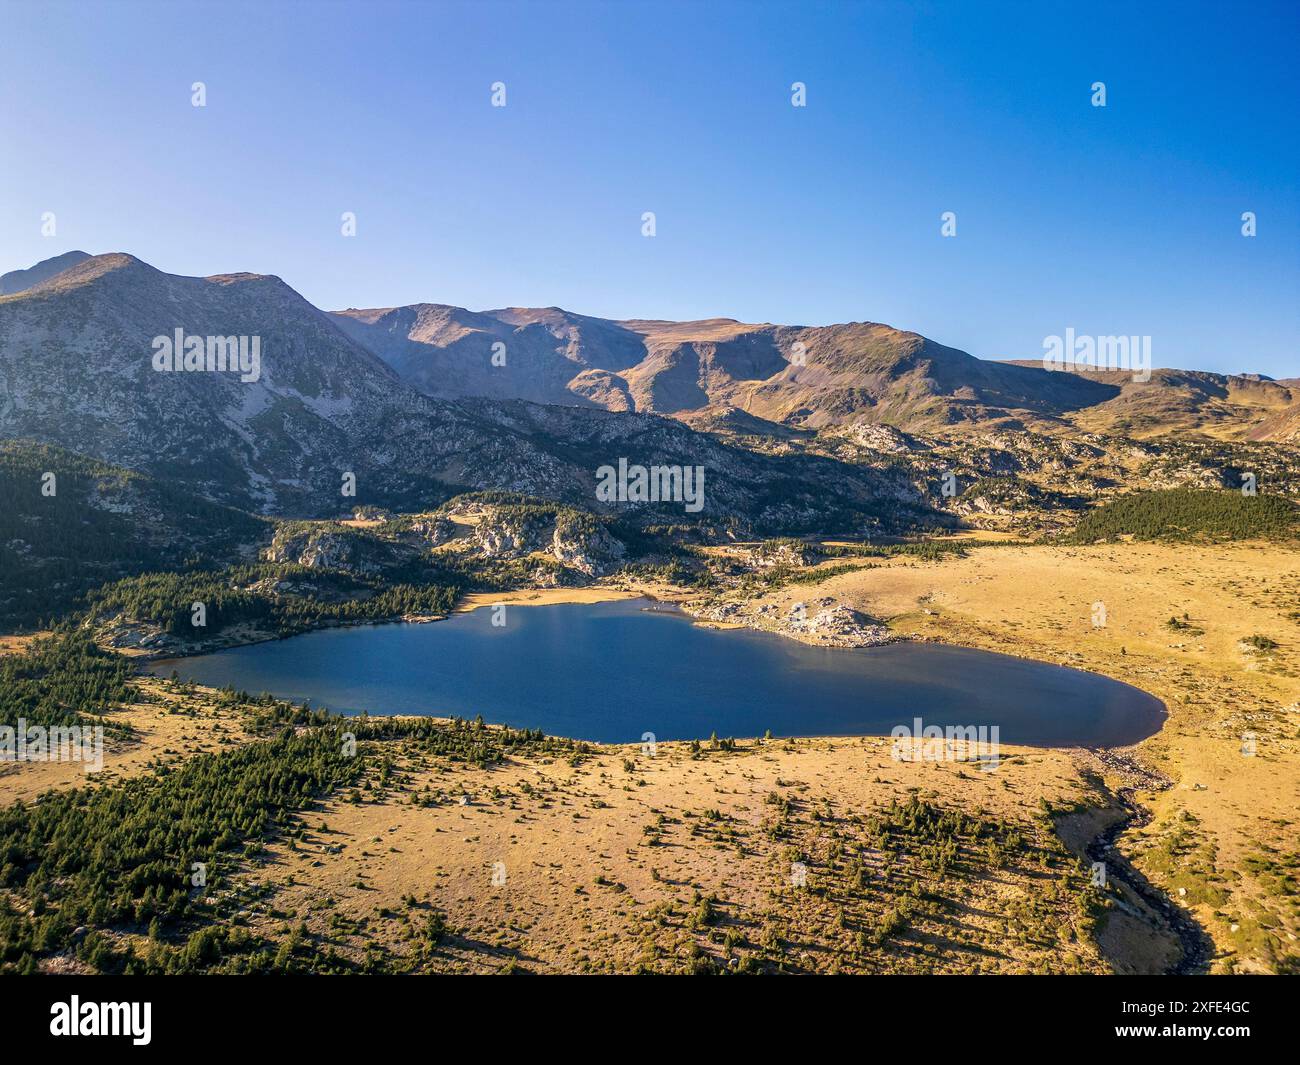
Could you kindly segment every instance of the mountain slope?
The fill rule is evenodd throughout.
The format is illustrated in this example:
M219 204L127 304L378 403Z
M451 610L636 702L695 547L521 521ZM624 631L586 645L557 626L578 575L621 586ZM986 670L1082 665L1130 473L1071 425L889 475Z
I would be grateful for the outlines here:
M38 285L90 257L87 253L78 250L69 252L42 261L27 269L16 270L0 275L0 296L16 294Z
M54 615L72 605L76 598L98 584L148 570L174 570L206 557L236 561L254 558L257 546L271 537L271 524L234 509L215 504L153 478L46 445L0 440L0 498L7 504L0 511L0 625L31 624Z
M1041 368L983 361L915 334L872 323L801 327L741 323L727 318L684 323L652 320L606 321L553 308L496 310L477 313L443 305L422 304L409 307L337 312L334 317L347 332L424 393L444 397L478 395L671 414L700 411L716 406L735 407L766 420L812 429L863 419L902 426L927 427L972 420L1056 419L1068 412L1113 398L1118 390L1113 384L1053 374ZM492 364L493 344L504 345L505 366Z
M428 395L451 399L468 396L601 406L611 409L630 409L630 405L601 403L589 399L570 384L588 367L587 352L600 351L600 368L618 370L635 365L644 355L640 337L611 323L569 315L554 308L541 311L511 310L477 313L446 305L420 304L406 307L338 312L332 315L345 332L392 367L405 380Z
M375 435L403 402L418 410L418 403L379 360L349 343L328 319L277 278L245 273L197 279L165 274L126 254L95 256L22 293L0 299L0 432L83 449L88 442L97 457L187 482L212 497L255 509L300 508L317 511L338 497L345 470L386 483L383 456L373 446ZM172 335L180 328L188 335L259 337L261 357L258 380L245 382L234 372L156 372L153 363L153 338Z
M741 530L789 521L798 527L854 528L867 521L906 522L925 514L914 492L902 477L808 456L755 455L663 418L571 408L562 411L486 400L448 402L423 396L278 278L245 273L198 278L169 275L121 253L92 257L19 294L0 298L0 436L52 443L182 484L212 499L262 513L333 517L366 502L409 511L431 507L463 489L503 489L595 508L596 468L626 458L630 464L705 465L708 480L703 511L683 517L681 503L624 507L643 520L725 521ZM178 328L191 337L258 337L261 356L255 380L228 371L160 372L154 368L154 337L171 337ZM427 329L444 340L464 326L427 311ZM356 495L344 495L347 473L356 475ZM554 326L531 322L512 329L549 331Z
M1147 381L1135 381L1129 371L1070 371L1070 375L1115 387L1115 395L1101 403L1071 413L1067 420L1087 431L1146 437L1178 432L1198 433L1221 438L1282 442L1300 440L1300 385L1295 381L1277 381L1255 374L1225 375L1211 372L1155 368ZM1026 359L1016 365L1031 365Z
M595 496L596 468L605 465L617 466L620 457L641 465L694 465L705 469L705 503L699 518L736 534L797 535L831 527L867 531L949 522L935 517L927 501L904 471L847 463L802 451L778 455L760 454L724 443L713 435L697 432L673 419L623 412L592 411L581 408L508 401L475 401L466 405L515 434L548 441L553 456L568 465L574 478L568 492L555 497L589 506ZM646 514L681 524L690 518L679 503L643 508Z

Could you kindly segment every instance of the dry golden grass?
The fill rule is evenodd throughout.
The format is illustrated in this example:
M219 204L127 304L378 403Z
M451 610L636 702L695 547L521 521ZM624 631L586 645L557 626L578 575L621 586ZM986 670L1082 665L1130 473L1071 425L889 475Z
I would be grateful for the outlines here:
M993 775L954 763L898 763L883 739L820 739L691 754L682 744L661 744L653 759L634 748L604 748L580 765L529 757L491 770L454 768L394 743L395 776L382 788L373 777L355 802L340 794L306 817L306 838L278 844L246 873L275 889L251 920L268 930L297 919L356 958L375 948L414 958L421 948L413 930L432 908L445 911L454 933L419 966L491 972L515 964L534 971L678 971L743 959L805 971L1162 971L1177 957L1176 942L1133 897L1123 897L1090 932L1072 903L1079 867L1056 846L1057 833L1078 855L1116 813L1089 777L1096 773L1114 789L1131 782L1086 752L1021 749ZM1300 708L1300 585L1300 551L1265 545L1200 546L1132 544L1075 548L988 546L936 563L900 557L828 579L814 589L889 622L899 632L1095 670L1153 692L1170 708L1167 727L1129 753L1173 782L1167 790L1139 790L1151 823L1121 835L1119 846L1156 885L1189 909L1214 940L1214 971L1273 972L1294 965L1298 934L1296 813L1300 794ZM1003 869L972 864L963 879L925 884L948 902L882 944L856 941L893 904L914 869L889 878L863 832L864 818L915 791L945 808L983 814L1023 831L1024 863ZM179 695L145 679L151 699L122 713L140 732L132 746L109 751L107 772L121 776L245 738L238 726L200 696L196 718L177 714ZM585 602L644 593L682 599L682 591L607 580L602 587L480 596L461 604ZM78 765L9 766L0 775L0 802L83 782ZM769 836L772 792L792 801L785 839ZM868 871L860 891L847 886L836 844ZM791 853L808 859L810 890L790 885ZM768 594L763 601L787 604L811 592L794 585ZM1258 633L1278 642L1272 652L1249 651L1240 641ZM701 898L712 899L713 921L691 925ZM1242 755L1242 735L1255 736L1254 756ZM1098 602L1105 604L1105 626L1092 624ZM506 882L492 883L497 861Z
M23 652L32 641L42 636L49 635L48 631L31 634L15 635L0 635L0 655L14 654Z
M591 603L636 598L647 593L630 589L622 590L604 587L525 589L516 591L495 593L475 593L463 596L456 605L455 613L469 612L480 608L506 604L516 605L541 606L571 603Z
M1294 884L1300 869L1296 825L1300 817L1300 550L1267 544L1210 546L1127 544L1089 547L994 547L937 563L901 559L824 581L815 590L883 619L900 632L1093 670L1145 689L1163 699L1171 714L1163 731L1137 747L1138 756L1174 782L1172 789L1143 796L1156 815L1150 825L1121 844L1153 881L1188 906L1215 941L1218 970L1271 971L1281 957L1297 955L1300 911ZM1242 649L1241 640L1259 633L1278 642L1277 650L1263 654ZM785 588L763 600L785 603L808 596L808 589ZM1255 756L1242 756L1243 735L1255 734ZM1093 626L1093 606L1105 604L1105 627ZM1186 615L1191 629L1170 630L1168 620Z
M131 704L105 718L111 723L129 725L134 732L127 738L104 735L102 770L88 773L84 763L68 761L41 761L0 763L0 805L32 801L43 791L115 782L163 765L178 763L198 753L214 753L228 746L248 741L239 713L219 705L204 688L186 696L166 689L163 681L143 676L135 681L147 700Z
M707 960L724 968L746 958L796 971L939 972L1109 971L1089 939L1076 901L1084 878L1049 826L1039 800L1070 807L1090 797L1069 753L1017 748L995 773L985 773L963 762L899 762L885 738L749 742L736 751L706 749L694 758L686 744L660 744L652 757L638 747L606 747L578 765L529 757L491 770L459 768L403 755L387 788L366 791L358 804L340 795L306 817L306 839L276 846L254 875L274 888L272 907L257 921L269 932L286 921L305 921L309 932L357 959L375 947L403 956L417 951L419 923L429 908L445 912L452 934L425 968L496 972L512 964L538 972L685 971ZM881 944L861 945L856 937L902 897L919 870L905 862L888 869L881 851L862 838L862 820L914 792L943 808L977 812L1015 827L1025 839L1005 869L968 854L969 871L920 881L948 901ZM772 839L773 794L789 799L785 836ZM848 886L845 869L855 859L865 867L862 887ZM791 883L795 855L807 865L806 886ZM702 898L709 898L714 920L692 924ZM412 796L437 797L436 805L415 805Z

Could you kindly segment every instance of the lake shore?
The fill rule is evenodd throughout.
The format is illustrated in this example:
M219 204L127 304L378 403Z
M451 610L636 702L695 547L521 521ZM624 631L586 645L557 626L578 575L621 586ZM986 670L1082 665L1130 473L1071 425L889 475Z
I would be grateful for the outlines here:
M931 563L902 559L836 576L817 590L886 620L901 635L1029 657L1101 673L1158 695L1170 715L1162 731L1132 748L1105 753L1026 748L1043 773L1012 778L1015 799L1030 809L1043 798L1056 807L1057 832L1084 856L1126 816L1125 796L1151 815L1133 819L1112 845L1175 906L1186 908L1212 939L1212 972L1271 972L1279 949L1300 934L1296 914L1269 884L1296 856L1286 834L1300 782L1296 679L1300 672L1300 552L1271 545L1127 545L1084 548L1009 547ZM470 872L484 852L468 845L447 856L409 845L407 857L365 862L381 892L351 890L356 862L325 856L345 911L363 917L391 898L386 889L441 873ZM776 779L817 785L809 794L846 802L864 769L858 748L870 738L781 741L798 757L773 763ZM1110 966L1126 972L1161 971L1176 962L1177 943L1159 932L1159 914L1142 921L1116 910L1098 934ZM959 764L872 762L867 771L904 789L932 789L943 780L953 802L981 801L983 774L960 773ZM691 793L698 804L729 811L739 763L722 758L704 788L703 767L684 755L672 773L660 762L659 783L669 795ZM622 839L618 759L637 760L638 745L598 747L611 780L583 774L582 803L602 803L597 815L612 847ZM562 947L573 921L591 920L594 912L578 907L536 927L547 969L577 971L629 964L619 953L594 952L589 963L568 960ZM539 821L518 842L563 849L564 876L582 887L602 865L553 819ZM648 592L631 585L516 592L517 603L626 600ZM330 803L332 824L358 845L370 836L371 815L395 816L393 803L356 807L340 799ZM727 892L728 878L712 871L707 847L690 847L687 836L672 854L677 876ZM179 749L169 719L139 718L157 738L119 766L124 775L147 771L145 753ZM471 928L487 918L482 897L438 895ZM23 765L0 775L7 789L29 790L48 769ZM439 845L455 840L465 811L438 806ZM521 885L524 907L545 914L552 881ZM1243 650L1244 635L1271 634L1280 646L1268 653ZM485 772L461 778L468 790L488 793L501 776ZM790 586L754 599L783 604L808 593ZM1243 758L1242 731L1258 735L1257 755ZM777 752L760 744L746 757L763 766ZM1166 619L1185 615L1199 634L1169 628ZM82 782L80 771L43 782L57 787ZM1104 626L1093 625L1092 609L1101 600L1108 608ZM151 691L167 683L148 678L141 682ZM411 823L417 835L434 823ZM492 593L474 607L503 599Z
M453 613L468 613L482 608L501 605L538 606L569 604L589 604L641 598L655 598L649 591L596 585L570 588L522 589L504 592L471 593L463 596L453 609Z
M1274 958L1300 944L1300 912L1272 886L1276 876L1300 872L1293 832L1300 784L1300 548L1280 543L1168 544L1145 542L1073 547L1049 545L1001 546L934 563L900 559L833 577L818 590L878 618L903 635L1016 655L1100 673L1155 695L1169 710L1165 728L1124 753L1173 786L1146 788L1103 765L1101 775L1114 793L1126 788L1153 816L1118 842L1143 875L1190 911L1214 941L1213 972L1274 972ZM780 610L805 593L786 587L764 597ZM1248 641L1258 633L1277 645L1262 652Z

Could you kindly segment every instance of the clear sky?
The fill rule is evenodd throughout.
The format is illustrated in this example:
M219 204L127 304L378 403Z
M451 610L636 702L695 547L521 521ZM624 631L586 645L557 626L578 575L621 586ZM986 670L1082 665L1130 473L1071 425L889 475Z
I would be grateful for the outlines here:
M469 306L554 305L604 317L730 318L803 324L873 319L985 356L1039 357L1052 333L1150 335L1155 364L1300 377L1300 3L572 3L160 3L0 0L0 272L68 250L128 251L166 271L193 275L244 270L277 274L324 309L431 301ZM356 212L357 236L340 236L342 212ZM1258 236L1241 236L1242 212L1256 212ZM957 236L939 235L944 211L957 213ZM192 82L206 82L207 107L191 106ZM1092 82L1106 82L1107 107L1091 106ZM807 107L790 106L794 81L807 84ZM490 85L505 82L507 106L491 107ZM656 212L657 236L641 236L644 211ZM45 211L56 213L56 236L40 235Z

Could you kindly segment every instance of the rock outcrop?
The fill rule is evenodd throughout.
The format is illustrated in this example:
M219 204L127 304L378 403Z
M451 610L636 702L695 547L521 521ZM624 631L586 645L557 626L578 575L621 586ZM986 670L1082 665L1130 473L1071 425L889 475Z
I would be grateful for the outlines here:
M822 646L849 648L877 646L903 639L878 621L829 597L823 597L810 603L798 602L791 604L783 613L775 604L769 603L759 605L738 601L716 602L691 611L699 620L746 626L795 638L805 642Z

